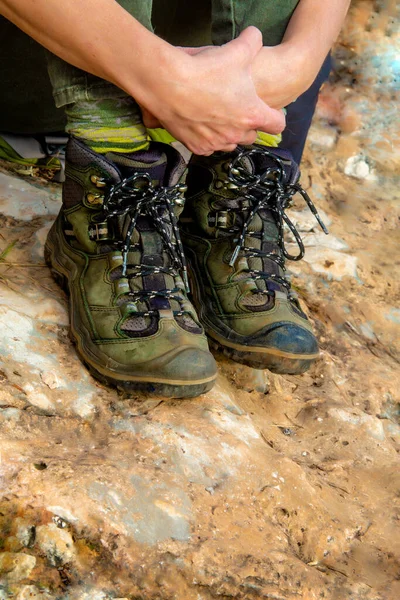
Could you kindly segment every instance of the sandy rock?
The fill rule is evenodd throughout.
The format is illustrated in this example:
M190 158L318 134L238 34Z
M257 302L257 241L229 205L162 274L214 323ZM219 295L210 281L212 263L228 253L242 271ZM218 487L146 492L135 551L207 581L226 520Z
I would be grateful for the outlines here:
M42 553L43 552L47 557L51 565L58 566L73 561L75 557L75 552L74 543L71 534L66 529L60 529L56 524L52 523L48 525L43 525L36 528L36 534L35 543Z
M68 315L65 307L59 302L47 296L41 292L35 292L27 295L23 295L18 293L12 289L6 288L0 289L0 307L12 307L15 312L26 317L33 318L38 321L56 324L62 326L68 325Z
M248 392L252 392L254 391L265 394L269 391L269 373L265 370L254 369L245 365L236 364L229 361L223 363L222 369L224 373L233 384L238 388ZM238 414L238 408L233 407L230 409Z
M38 408L45 411L50 411L54 409L54 406L50 399L43 393L37 390L33 389L31 385L27 384L24 388L26 392L28 402Z
M367 434L376 439L382 441L385 439L385 433L382 421L370 415L361 415L352 413L342 409L333 409L329 409L329 413L332 417L349 424L363 428L367 433Z
M41 378L42 380L51 390L60 388L61 387L65 387L65 383L59 376L56 372L52 371L48 371L41 373Z
M16 536L11 536L7 537L3 544L3 550L9 552L13 553L17 553L23 549L23 546Z
M341 251L345 251L349 249L348 245L344 241L337 237L331 234L327 235L322 232L314 232L312 233L306 233L302 235L302 239L305 247L321 247L328 248L334 250ZM294 245L290 246L294 252Z
M59 190L6 175L0 190L0 212L3 207L2 248L17 240L8 258L21 265L13 271L12 287L0 280L0 539L12 573L14 557L37 564L27 580L0 585L0 600L50 591L53 600L104 600L135 598L150 600L256 600L268 597L283 600L399 600L398 566L400 558L399 454L400 450L399 298L398 261L399 186L396 181L400 158L397 93L389 77L398 38L381 3L355 0L338 51L337 71L322 92L318 112L302 166L302 181L332 233L324 236L311 213L298 199L288 213L304 238L307 260L287 265L293 273L293 283L313 324L321 349L321 356L307 373L293 376L270 374L238 365L217 354L219 378L213 390L197 399L180 401L120 393L94 382L81 364L67 336L66 300L45 267L22 267L22 263L43 263L43 246L50 223L59 206ZM357 176L374 166L365 179L343 174L349 158ZM7 266L0 263L0 277L7 275ZM39 532L34 542L33 523Z
M340 280L344 277L357 277L357 257L334 250L330 248L325 248L309 247L305 255L304 260L309 263L314 271L326 275L330 279Z
M15 600L51 600L50 594L45 592L40 591L36 586L32 585L25 585L27 586L22 586L16 596L14 596Z
M300 211L291 210L288 213L290 218L300 233L304 232L319 231L319 226L312 213L307 209ZM320 216L322 220L327 227L331 224L331 220L324 210L319 207L318 210Z
M36 564L36 557L34 556L23 553L2 552L0 555L0 575L3 580L9 583L18 582L30 576L30 575Z
M23 546L27 547L31 545L34 539L35 533L35 529L33 525L29 522L18 516L13 522L16 537Z
M315 126L311 132L308 138L308 142L323 149L329 150L333 149L336 143L338 137L338 133L336 129L332 127L319 125L321 126Z
M24 221L30 221L34 216L57 215L60 205L60 189L51 186L39 188L34 186L24 179L20 179L3 173L0 182L0 213Z
M53 521L57 524L56 520L61 519L65 521L63 522L75 524L79 519L69 510L64 507L60 506L49 506L46 507L49 512L54 513Z

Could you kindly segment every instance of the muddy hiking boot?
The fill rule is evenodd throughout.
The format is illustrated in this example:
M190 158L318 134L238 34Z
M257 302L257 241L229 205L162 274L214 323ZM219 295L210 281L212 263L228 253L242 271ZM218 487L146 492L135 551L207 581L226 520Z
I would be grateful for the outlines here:
M300 193L324 230L326 231L311 201L299 184L299 169L286 151L254 146L239 149L232 155L217 153L209 157L193 157L189 168L187 200L181 219L181 233L188 262L194 302L201 321L212 344L234 360L258 369L268 369L276 373L298 374L306 371L319 355L318 345L310 324L302 310L296 294L291 288L285 269L285 259L300 260L304 253L304 246L294 225L285 212L295 193ZM291 257L284 244L284 228L286 223L299 247L299 254Z
M77 139L70 139L66 156L66 179L63 189L63 207L48 236L45 249L47 261L57 281L63 285L70 297L70 331L79 355L96 378L125 390L136 390L174 397L193 397L210 390L216 378L216 364L208 348L208 343L195 311L187 296L188 288L185 260L177 223L184 201L186 171L184 162L174 148L156 143L152 144L150 150L127 155L110 153L105 156L98 155Z

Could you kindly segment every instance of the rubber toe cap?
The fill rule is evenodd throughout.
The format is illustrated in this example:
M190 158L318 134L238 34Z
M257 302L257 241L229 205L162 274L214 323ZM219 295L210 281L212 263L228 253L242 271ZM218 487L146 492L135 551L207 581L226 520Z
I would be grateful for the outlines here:
M263 340L266 346L271 347L281 352L297 355L317 355L319 350L317 341L313 333L305 329L294 324L287 323L276 326L263 335Z

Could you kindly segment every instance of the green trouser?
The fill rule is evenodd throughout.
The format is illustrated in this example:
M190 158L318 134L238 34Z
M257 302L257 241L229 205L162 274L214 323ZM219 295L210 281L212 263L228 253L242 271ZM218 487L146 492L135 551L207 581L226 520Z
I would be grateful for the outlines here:
M214 44L220 45L237 37L242 30L248 26L253 25L260 29L263 35L264 45L275 45L280 43L291 16L299 0L211 0L211 39ZM78 69L70 65L53 55L49 55L49 73L53 88L53 92L57 108L74 102L121 97L126 94L115 86L105 81ZM159 19L162 24L160 29L155 28L158 34L162 28L167 33L169 29L167 19L173 19L179 30L179 24L181 13L179 4L186 4L186 9L190 11L193 5L200 4L208 5L208 0L200 0L196 2L188 0L154 0L155 7L152 0L119 0L119 4L123 7L149 30L153 31L152 13L154 7L159 13L164 15L164 19ZM180 36L173 27L174 32L172 43L188 44L185 35ZM190 26L195 28L195 18Z

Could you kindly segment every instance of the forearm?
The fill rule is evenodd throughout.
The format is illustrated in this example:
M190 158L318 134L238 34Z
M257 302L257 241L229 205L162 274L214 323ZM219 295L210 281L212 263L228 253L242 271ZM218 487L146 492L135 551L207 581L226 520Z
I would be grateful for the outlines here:
M0 0L0 13L52 52L75 66L109 81L141 100L141 88L150 64L164 65L170 61L171 57L177 50L150 32L113 0L62 0Z
M300 0L299 4L294 13L285 33L282 43L287 49L293 61L297 62L308 74L311 84L321 67L324 60L338 37L350 4L350 0Z
M288 26L281 44L274 47L265 47L256 58L253 67L253 75L258 93L263 100L278 108L287 105L309 88L315 79L328 53L338 36L351 0L300 0Z

